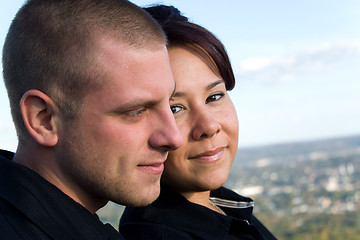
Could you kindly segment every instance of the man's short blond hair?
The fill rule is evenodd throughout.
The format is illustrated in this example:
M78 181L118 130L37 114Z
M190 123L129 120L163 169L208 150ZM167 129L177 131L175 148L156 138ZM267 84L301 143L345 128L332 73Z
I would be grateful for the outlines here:
M99 86L98 75L92 66L97 40L101 35L105 35L116 38L122 43L134 48L151 48L166 44L166 37L157 23L145 12L140 8L125 0L28 0L19 11L10 26L3 49L3 75L9 98L12 115L20 142L25 138L28 134L23 122L20 110L19 103L24 93L31 89L37 89L43 92L53 99L67 118L75 118L81 110L82 101L85 95Z

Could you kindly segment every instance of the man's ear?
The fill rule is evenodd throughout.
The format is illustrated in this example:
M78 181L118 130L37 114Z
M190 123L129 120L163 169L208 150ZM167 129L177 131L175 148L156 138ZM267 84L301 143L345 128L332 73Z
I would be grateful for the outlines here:
M57 106L49 96L38 90L28 90L23 96L20 102L20 106L23 119L25 125L30 135L41 145L49 147L57 145L58 140L58 126L56 125L59 115L59 110Z

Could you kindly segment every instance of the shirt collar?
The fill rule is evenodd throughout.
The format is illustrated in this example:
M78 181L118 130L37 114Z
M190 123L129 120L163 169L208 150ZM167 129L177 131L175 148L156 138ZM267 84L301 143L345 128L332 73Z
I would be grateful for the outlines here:
M160 197L153 203L147 207L130 209L131 214L127 215L135 218L133 219L126 219L127 222L136 221L140 218L144 220L167 225L178 230L191 233L198 236L202 236L206 239L219 239L219 237L228 233L231 223L235 219L232 216L233 212L237 212L236 216L240 216L240 221L251 222L252 208L253 204L251 199L242 197L237 194L237 198L229 198L231 199L226 206L218 206L228 214L228 216L223 215L211 210L206 207L190 202L180 194L172 190L162 186ZM220 201L223 195L227 196L231 195L228 191L232 192L224 188L221 188L211 193L211 195ZM241 206L241 208L234 208L229 205Z

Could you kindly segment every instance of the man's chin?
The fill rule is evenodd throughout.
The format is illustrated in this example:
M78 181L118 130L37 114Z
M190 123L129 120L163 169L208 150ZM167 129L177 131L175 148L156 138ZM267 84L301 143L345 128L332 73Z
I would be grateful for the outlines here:
M142 206L146 206L152 203L159 197L160 193L160 188L158 188L156 192L155 190L151 195L151 196L149 195L148 199L141 204Z
M157 188L151 191L148 190L147 193L139 194L133 198L128 200L127 202L121 204L123 205L131 207L143 207L148 205L155 201L159 196L160 192L160 186L157 187Z

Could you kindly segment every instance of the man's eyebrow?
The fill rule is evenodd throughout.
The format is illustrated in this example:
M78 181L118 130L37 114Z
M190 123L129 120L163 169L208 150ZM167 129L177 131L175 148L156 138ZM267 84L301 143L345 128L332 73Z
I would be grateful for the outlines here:
M118 114L120 113L124 113L135 110L140 108L147 107L155 106L160 101L151 101L153 100L147 101L148 100L141 101L141 100L139 101L131 102L124 104L121 105L110 110L109 112Z

